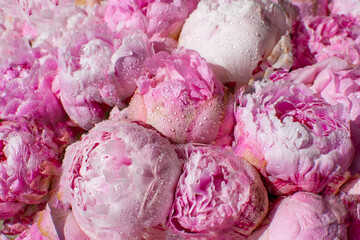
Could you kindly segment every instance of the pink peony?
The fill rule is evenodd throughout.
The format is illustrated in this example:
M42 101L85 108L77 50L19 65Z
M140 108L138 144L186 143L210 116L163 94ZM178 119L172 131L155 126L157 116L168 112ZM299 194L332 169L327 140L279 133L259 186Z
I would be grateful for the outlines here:
M245 85L250 81L253 72L261 61L267 58L276 44L289 28L286 22L286 15L278 5L268 0L245 0L235 1L213 0L204 0L199 3L197 8L189 17L186 21L179 37L179 45L186 48L198 51L209 63L215 74L221 82L225 83L230 82L239 85Z
M71 204L74 216L80 227L90 239L143 239L142 236L153 229L165 225L173 201L176 184L180 175L183 163L179 160L173 147L167 140L154 130L133 122L107 120L97 124L87 135L83 135L81 140L71 145L67 148L63 164L64 170L60 185L64 190L64 201Z
M52 91L52 84L57 71L57 66L56 59L50 55L43 55L42 49L36 48L31 48L25 38L3 40L0 49L0 53L2 57L0 61L0 119L13 119L19 117L28 117L55 124L61 121L65 118L65 112L61 104Z
M274 83L268 83L254 82L254 90L240 96L235 115L237 123L235 127L235 138L234 151L255 166L262 174L266 178L269 191L277 195L288 194L301 190L318 193L326 188L326 192L336 191L339 184L343 183L349 175L347 171L353 159L354 149L350 136L350 129L348 115L341 104L331 106L305 86L301 84L293 84L279 81Z
M336 57L332 57L316 64L292 71L289 73L284 75L277 79L278 80L282 79L297 84L302 83L308 86L313 92L317 93L332 105L335 105L341 103L350 114L350 119L360 125L360 67L351 65L344 60Z
M323 197L314 193L304 192L297 192L290 197L278 199L266 218L264 226L255 231L249 240L301 240L326 239L330 240L335 239L347 239L346 211L345 207L338 198L331 196Z
M135 93L130 103L128 112L130 118L143 121L151 125L163 134L175 141L180 143L191 142L209 143L215 141L219 135L226 135L222 130L228 131L225 128L221 127L221 123L226 121L224 117L226 105L229 100L224 88L214 75L207 63L197 52L191 50L179 49L170 54L166 52L161 52L145 62L146 74L137 81L138 89ZM233 117L229 114L226 118L231 122Z
M186 145L183 151L185 162L184 171L180 178L176 191L174 204L171 213L169 222L174 231L187 238L186 239L208 239L242 239L249 235L259 224L266 215L268 207L268 202L267 193L261 181L260 176L252 166L242 159L231 152L225 151L219 148L208 146L200 146Z
M126 106L128 100L135 90L136 86L135 80L143 73L143 63L147 57L151 55L152 51L146 35L140 32L135 31L126 37L118 49L114 49L112 35L106 24L99 18L95 16L80 16L79 19L72 19L76 24L68 29L63 38L64 42L59 51L61 65L61 69L58 78L61 101L69 117L81 127L88 130L96 123L104 119L108 110L114 106L122 108Z
M345 60L351 64L358 65L360 64L360 26L355 18L344 15L334 15L332 16L310 16L303 19L294 33L293 43L295 63L294 66L298 68L313 64L327 59L332 56L336 56Z
M307 84L314 92L320 94L326 101L332 105L340 103L344 106L346 111L350 114L351 126L351 136L355 146L356 154L352 170L360 173L360 67L350 65L344 60L334 57L328 59L310 66L296 70L277 78L279 79L283 79L290 82Z
M63 150L69 139L65 136L60 136L51 129L46 126L35 121L20 118L15 121L4 121L0 123L0 158L1 162L0 167L1 178L0 195L0 218L5 220L3 232L10 234L16 234L21 232L31 221L34 214L41 208L43 204L48 198L54 178L60 175L61 155Z
M81 127L88 130L92 127L94 123L101 121L105 116L105 112L107 107L100 93L103 87L107 86L106 82L112 82L106 71L111 64L110 59L114 51L110 32L100 18L83 16L81 15L71 21L76 21L74 25L69 27L63 37L63 44L59 49L60 72L58 77L61 101L69 117Z

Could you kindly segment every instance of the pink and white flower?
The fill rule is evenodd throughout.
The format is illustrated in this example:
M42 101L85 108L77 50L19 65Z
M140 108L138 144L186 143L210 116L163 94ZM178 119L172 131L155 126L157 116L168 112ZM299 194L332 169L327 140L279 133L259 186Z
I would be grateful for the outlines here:
M78 141L67 148L63 165L64 170L61 182L61 187L64 193L64 202L70 202L74 216L80 227L90 239L143 239L143 235L158 227L165 226L173 200L177 181L180 175L183 162L178 157L170 142L153 129L131 122L107 120L98 124Z
M234 151L255 166L266 179L268 190L276 195L289 194L301 190L318 193L326 188L331 192L336 190L349 176L348 169L353 159L354 147L350 137L349 116L341 104L332 106L304 85L300 84L295 84L279 81L274 83L267 83L255 82L253 91L243 93L239 98L239 104L236 109L235 115L236 119Z
M328 239L347 239L347 228L346 219L347 215L345 205L341 202L339 198L332 196L328 196L324 197L313 193L305 192L297 192L290 197L277 199L265 220L263 226L254 232L254 234L248 240L286 240L290 239L297 240Z
M70 139L65 136L60 136L51 128L39 122L27 119L18 118L16 121L6 121L0 122L0 172L1 176L0 187L0 219L5 219L3 233L12 234L17 234L21 232L32 223L32 219L38 210L41 210L49 197L53 182L60 174L61 161L62 151Z
M136 80L144 71L143 66L144 60L152 54L152 49L146 35L140 31L135 31L124 38L119 48L115 48L113 41L113 35L101 18L94 16L88 16L79 16L79 19L72 20L78 23L68 29L63 38L63 44L59 50L60 72L58 77L59 93L62 103L69 117L81 127L87 130L92 128L94 124L103 120L111 107L116 106L120 108L126 107L129 99L132 95L136 88Z
M221 239L242 239L249 235L260 223L267 213L268 205L268 200L267 193L261 181L260 176L252 166L244 160L230 152L216 147L207 146L185 145L181 157L185 159L184 171L179 180L171 213L169 223L175 232L186 239L215 239L221 237Z
M282 76L277 76L277 80L282 79L294 83L302 83L307 85L316 93L320 95L331 105L342 104L350 116L350 123L351 137L354 143L356 151L354 162L351 171L360 173L360 151L359 153L360 145L360 67L351 65L344 60L334 57L333 57L316 64L295 70Z
M206 61L196 52L191 50L187 50L182 48L170 54L166 52L160 52L145 61L146 76L141 76L137 83L138 87L130 103L128 112L130 119L140 120L151 125L163 134L173 140L180 143L191 142L208 143L216 141L218 137L226 135L223 131L233 130L230 128L222 128L221 126L226 120L224 119L226 106L230 102L230 97L221 83L215 76ZM230 113L227 117L230 123L234 121Z
M327 59L330 57L335 56L344 59L350 64L359 65L360 63L360 26L357 19L353 17L344 15L333 15L331 16L311 16L303 18L298 27L294 33L293 43L294 51L294 66L298 68L313 64Z
M55 124L65 119L65 112L60 102L52 91L52 86L57 70L57 60L49 54L43 54L42 49L30 47L26 38L17 38L13 39L3 39L0 48L0 54L3 56L0 61L0 119L13 119L19 117L27 117Z

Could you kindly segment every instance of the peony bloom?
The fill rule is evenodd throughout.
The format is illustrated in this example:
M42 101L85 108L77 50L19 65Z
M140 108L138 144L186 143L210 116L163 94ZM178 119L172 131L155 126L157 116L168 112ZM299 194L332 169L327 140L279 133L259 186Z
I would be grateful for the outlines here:
M81 127L87 130L91 128L95 123L100 121L104 118L107 107L100 93L103 87L106 89L107 83L112 81L108 75L107 70L111 64L110 59L114 51L112 44L112 39L110 33L105 24L101 23L101 19L96 17L89 17L78 14L77 18L74 17L68 21L75 25L69 26L63 37L63 44L59 49L60 72L58 77L61 101L67 113L71 119Z
M226 151L216 147L185 145L183 152L183 157L186 162L176 190L175 199L170 216L169 224L175 232L187 239L242 239L249 235L259 224L266 215L268 207L268 200L267 193L256 170L248 163L231 152Z
M289 82L296 83L302 83L306 85L316 93L320 94L326 101L332 105L335 105L341 103L350 114L350 119L360 125L360 67L354 66L349 64L344 60L334 57L332 57L316 64L292 71L277 79L278 80L283 79Z
M229 101L228 95L223 86L216 78L205 60L199 56L197 52L191 50L179 49L170 54L166 52L160 52L145 62L146 75L140 78L137 83L139 88L135 93L130 103L128 112L130 119L141 120L151 125L166 136L179 143L192 142L209 143L215 141L219 135L226 135L226 131L232 130L231 127L222 128L221 124L225 122L224 116L229 120L230 126L233 117L225 110Z
M64 168L61 184L64 192L64 201L71 204L74 216L80 227L90 239L142 239L143 235L155 228L165 225L173 201L176 184L180 175L183 163L179 160L173 147L169 142L153 129L132 122L107 120L97 124L87 135L83 135L81 140L69 146L66 151L63 164Z
M3 232L9 234L16 234L21 232L30 224L35 213L42 208L49 195L54 179L60 175L61 157L62 152L69 139L65 136L60 136L51 129L44 125L35 121L20 118L15 121L4 121L0 123L0 171L1 175L0 196L0 219L5 219Z
M360 173L360 67L350 65L344 60L334 57L328 59L310 66L295 70L283 76L278 77L278 79L283 79L290 82L297 83L303 83L307 85L316 93L320 94L326 101L332 105L341 104L343 105L350 116L351 132L351 137L355 145L356 153L354 163L352 170Z
M299 68L319 62L327 59L330 57L335 56L344 59L350 64L359 65L360 63L360 26L357 22L356 18L344 15L335 15L331 16L310 16L303 19L294 33L293 44L294 49L295 67Z
M360 235L360 179L358 175L346 183L340 190L339 196L340 196L346 207L348 214L348 219L349 223L348 228L348 240L358 240Z
M135 31L124 38L119 48L116 50L113 44L112 33L100 17L83 15L78 15L69 20L69 26L63 37L63 44L59 50L60 72L58 78L58 82L61 101L69 117L81 127L88 130L96 123L104 119L109 109L114 106L121 108L125 107L129 98L130 98L135 90L136 86L135 80L143 73L143 63L147 57L151 55L152 51L146 35L139 31Z
M189 17L186 21L180 35L179 42L180 46L198 51L209 63L215 74L222 83L234 82L240 85L246 85L252 77L252 73L257 67L260 62L268 57L281 36L285 34L288 29L286 22L286 15L277 4L267 0L239 0L235 1L213 0L204 0L199 3L197 8Z
M281 198L277 200L264 221L267 224L256 230L249 240L291 240L336 239L347 239L346 211L345 207L338 198L331 196L322 197L322 196L312 193L306 192L298 192L286 198Z
M176 40L185 21L185 20L195 8L199 0L175 0L165 1L157 0L153 1L147 0L108 0L104 18L109 27L113 30L127 31L133 29L139 29L146 33L150 39L167 38L172 38Z
M302 84L293 84L279 81L274 83L267 83L255 82L253 91L240 96L235 115L236 119L234 152L243 157L256 167L266 179L269 191L277 195L288 194L301 190L318 193L326 188L326 192L336 191L339 184L346 180L348 176L347 171L353 159L354 149L350 136L350 129L348 115L341 104L332 106L315 94L308 88Z
M30 47L28 41L24 38L17 38L13 39L3 39L0 48L0 53L2 57L0 61L0 118L9 120L19 117L28 117L55 124L65 119L65 112L60 102L52 91L52 84L57 71L57 64L55 58L48 54L44 55L42 49Z

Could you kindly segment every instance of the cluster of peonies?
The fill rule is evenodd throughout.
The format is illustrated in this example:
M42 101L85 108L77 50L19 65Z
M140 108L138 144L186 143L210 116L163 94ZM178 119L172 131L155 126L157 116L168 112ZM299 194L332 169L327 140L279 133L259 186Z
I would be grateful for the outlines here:
M0 2L0 203L1 239L54 240L144 239L151 240L199 240L212 239L227 240L360 239L360 0L268 0L17 0L5 0Z

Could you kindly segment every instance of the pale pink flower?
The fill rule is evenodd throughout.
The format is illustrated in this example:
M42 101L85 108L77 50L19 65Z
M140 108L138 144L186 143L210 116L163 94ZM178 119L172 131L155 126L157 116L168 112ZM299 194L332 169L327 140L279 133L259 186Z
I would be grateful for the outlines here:
M183 165L170 142L149 126L143 126L133 122L106 120L98 124L78 141L67 148L63 162L63 175L60 183L64 193L63 201L71 204L74 216L80 227L90 239L143 239L143 235L151 230L165 225L173 200L176 186Z
M232 131L231 127L224 127L221 123L231 124L233 117L230 111L225 111L228 103L231 105L230 96L219 80L215 76L206 61L196 52L192 50L182 49L175 50L172 54L161 51L145 62L146 75L140 77L137 82L138 88L133 97L130 103L128 111L130 119L140 120L151 125L163 134L173 140L180 143L191 142L209 143L223 137L227 131Z
M348 177L348 169L353 160L354 148L350 136L349 116L341 104L332 106L322 98L312 92L309 88L302 84L296 84L279 81L274 83L267 83L255 82L253 90L240 96L238 105L235 114L236 119L234 151L254 165L266 179L269 191L279 195L292 193L301 190L318 193L326 188L326 192L336 191L339 184L343 183Z
M344 60L334 57L328 59L310 66L304 67L285 74L276 76L276 81L281 79L295 83L303 83L307 85L316 93L320 95L331 105L342 104L350 116L350 123L351 137L354 143L356 151L354 162L351 171L360 173L360 67L351 65Z
M328 196L324 197L313 193L305 192L297 192L290 197L277 199L265 220L263 226L255 231L253 235L249 237L249 240L301 240L324 239L347 239L347 227L346 220L347 214L345 206L342 203L339 198L332 196Z
M152 49L146 35L140 31L135 31L124 38L120 46L116 49L113 44L113 35L101 18L94 16L80 16L79 19L73 19L77 24L69 28L64 35L62 45L59 50L60 72L58 78L58 88L61 101L69 117L81 127L87 130L91 129L94 124L103 120L111 107L116 106L120 108L126 107L129 99L132 95L136 88L136 80L144 71L143 64L146 58L152 55Z

